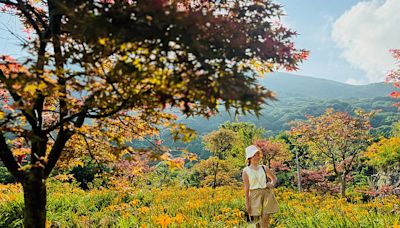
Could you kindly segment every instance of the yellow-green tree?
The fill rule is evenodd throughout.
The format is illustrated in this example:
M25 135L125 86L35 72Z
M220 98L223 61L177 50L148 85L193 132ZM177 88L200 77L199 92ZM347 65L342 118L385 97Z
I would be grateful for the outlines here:
M391 134L393 137L400 137L400 122L395 122L392 127Z
M236 167L230 160L221 160L216 157L211 157L206 160L202 160L198 163L195 164L192 168L192 175L196 175L197 180L200 186L225 186L227 185L232 186L236 186L240 184L237 178L241 174L241 170ZM218 178L215 180L214 178L215 170L217 162L219 164L218 169Z
M366 163L376 168L377 170L387 172L393 169L400 167L400 137L394 137L388 139L384 138L368 147L364 155L367 159Z
M223 129L228 129L234 132L238 135L239 138L232 151L232 155L236 158L238 165L241 166L243 165L245 148L253 144L254 140L261 139L264 133L265 133L265 129L260 127L258 127L254 124L249 122L226 122L219 127Z
M217 159L210 160L213 164L213 188L217 187L217 176L219 168L220 162L221 160L225 160L230 157L232 157L232 150L235 146L235 145L240 139L236 133L231 130L221 128L208 134L203 137L203 143L206 149L210 151Z

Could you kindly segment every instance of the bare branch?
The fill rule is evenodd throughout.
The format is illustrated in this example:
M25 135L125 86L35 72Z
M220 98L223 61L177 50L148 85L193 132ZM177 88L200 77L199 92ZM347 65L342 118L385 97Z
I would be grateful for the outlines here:
M24 38L18 34L14 32L13 31L12 29L7 26L7 24L3 23L1 23L4 28L1 28L1 30L8 32L10 34L20 41L22 44L27 43L29 42Z

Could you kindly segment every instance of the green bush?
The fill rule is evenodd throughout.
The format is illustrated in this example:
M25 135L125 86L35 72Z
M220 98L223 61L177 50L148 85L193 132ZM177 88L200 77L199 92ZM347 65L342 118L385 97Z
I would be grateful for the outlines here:
M0 166L0 183L4 184L13 183L15 182L15 178L9 173L6 167Z

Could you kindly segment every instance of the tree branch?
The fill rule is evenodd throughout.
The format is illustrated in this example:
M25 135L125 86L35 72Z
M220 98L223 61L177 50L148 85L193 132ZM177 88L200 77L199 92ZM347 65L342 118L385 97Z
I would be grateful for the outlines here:
M38 123L38 129L42 130L42 124L43 120L42 116L43 106L45 98L41 92L39 91L34 103L33 108L34 112L36 110L37 117Z
M11 95L14 101L14 102L21 103L24 105L22 99L22 97L15 92L12 87L12 86L9 81L5 76L2 70L0 68L0 81L2 81L5 85L8 88L6 88ZM26 118L29 123L32 127L33 130L37 130L37 121L34 116L33 116L26 111L21 109L21 111Z
M11 174L16 178L18 182L22 182L23 176L23 172L22 172L18 169L21 167L16 161L13 155L6 142L6 140L2 132L0 134L0 157L6 167Z
M48 156L48 161L44 173L45 171L45 178L47 178L50 174L54 167L55 167L56 163L60 157L63 149L64 148L67 141L71 138L74 133L74 132L67 130L68 131L65 130L61 127L57 136L54 144ZM83 125L85 118L86 108L84 108L79 114L77 119L75 123L75 127L79 128Z
M0 123L0 127L1 127L11 122L12 119L13 121L18 117L20 116L20 114L18 115L18 114L13 116L13 113L9 113L1 120L4 121Z
M82 136L87 146L88 151L90 156L91 156L92 160L94 160L96 163L98 167L102 174L103 172L103 170L100 163L98 161L94 156L92 152L88 141L87 140L86 136L83 134L78 134Z
M14 2L7 0L0 0L0 3L2 3L6 5L15 6L19 5L15 2Z
M113 110L107 113L101 114L91 115L93 114L87 114L86 117L91 118L95 118L93 119L108 117L117 113L122 109L125 103L124 101L122 105L121 103L121 105L117 107Z
M68 113L66 99L66 79L64 75L64 61L61 48L60 33L61 21L62 15L56 12L58 11L55 5L53 5L53 2L49 2L50 24L54 54L55 60L56 72L58 79L58 85L61 86L63 95L59 97L60 115L59 114L60 122Z
M36 9L36 8L29 4L25 6L29 9L27 10L30 10L36 17L36 18L41 24L44 30L47 30L48 26L44 19L43 20L44 15L40 14Z
M44 130L45 133L49 133L55 130L63 125L68 122L73 120L75 118L83 114L83 111L76 113L63 119L54 125Z
M70 138L73 134L74 133L70 131L66 131L62 129L61 129L58 134L54 144L52 148L47 157L47 163L45 167L44 174L44 178L48 177L55 166L61 155L63 148L64 148L66 143Z
M36 22L31 15L26 7L26 6L22 0L18 0L18 4L17 7L23 14L29 23L35 30L39 37L42 37L41 30Z

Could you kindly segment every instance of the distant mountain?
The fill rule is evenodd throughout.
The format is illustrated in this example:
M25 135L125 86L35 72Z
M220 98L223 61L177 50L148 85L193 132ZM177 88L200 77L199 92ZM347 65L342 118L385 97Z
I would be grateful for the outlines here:
M310 97L326 99L341 98L370 98L387 96L394 88L389 84L383 83L376 83L365 85L352 85L330 80L284 73L271 73L259 79L259 83L265 87L277 93L279 98L282 97Z
M178 121L184 123L198 133L199 137L191 143L172 142L166 131L162 134L165 144L172 147L185 147L190 151L194 152L199 155L202 159L206 158L210 155L203 147L201 140L202 136L212 131L217 129L219 125L227 121L235 121L250 122L254 123L257 127L261 127L267 130L265 137L278 134L281 130L289 130L291 121L305 119L305 114L317 116L323 114L327 107L331 107L338 111L344 111L353 114L355 109L361 108L367 111L376 110L382 110L371 119L371 123L377 134L382 135L390 134L391 124L400 120L400 113L392 105L395 101L387 95L394 89L391 85L383 83L377 83L366 85L352 85L329 80L283 73L273 73L259 79L259 83L265 87L277 93L278 101L271 101L262 109L260 118L250 115L242 116L244 115L237 116L229 115L222 107L219 114L207 120L202 117L186 118L178 114Z
M196 129L201 134L217 129L218 125L226 121L247 121L255 123L273 131L275 133L289 128L289 121L297 119L304 119L304 114L318 115L322 114L327 107L331 107L338 111L345 111L351 113L357 108L362 108L368 111L371 110L380 109L389 113L397 113L396 108L391 105L395 102L388 95L394 89L390 84L382 83L376 83L365 85L352 85L324 79L283 73L273 73L259 79L259 83L265 87L277 93L278 101L269 101L267 105L264 105L258 120L255 116L249 115L231 116L222 107L219 114L207 120L202 117L188 118L180 117L181 121Z

